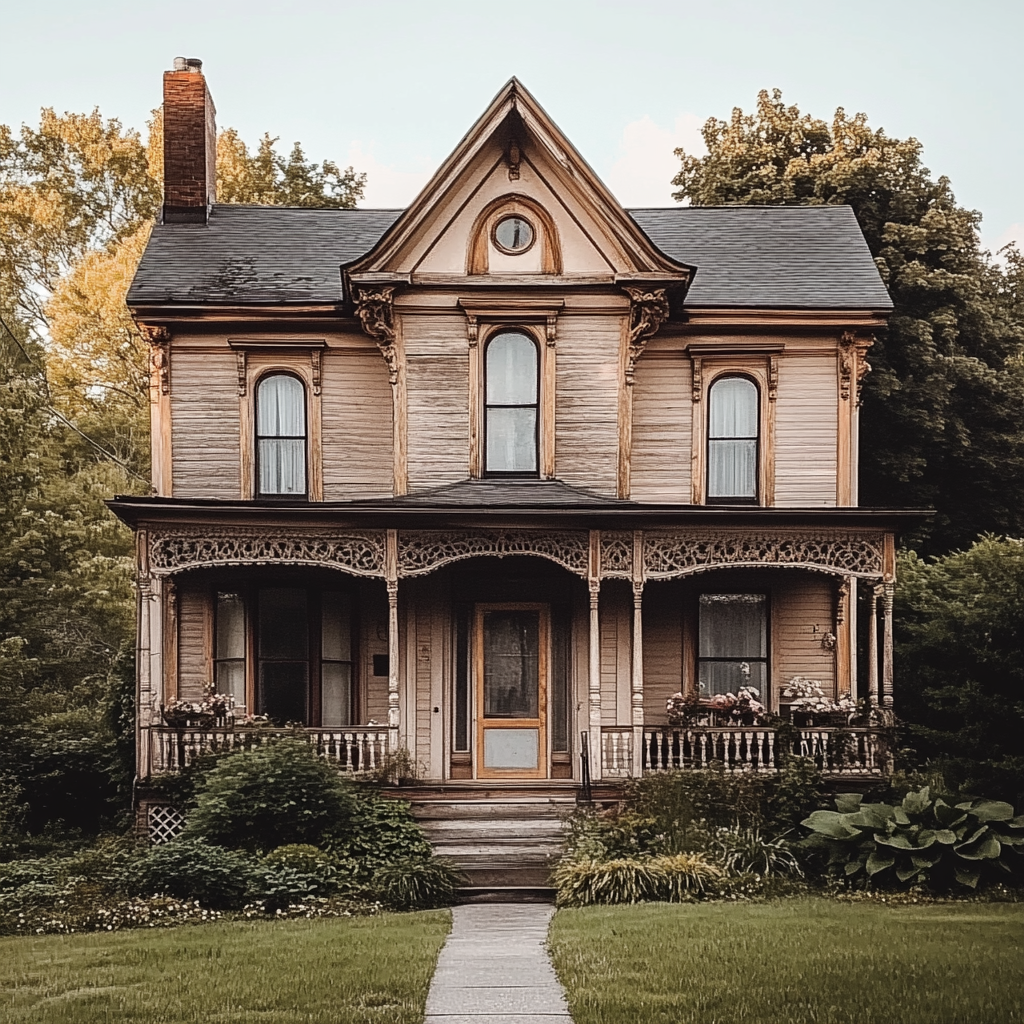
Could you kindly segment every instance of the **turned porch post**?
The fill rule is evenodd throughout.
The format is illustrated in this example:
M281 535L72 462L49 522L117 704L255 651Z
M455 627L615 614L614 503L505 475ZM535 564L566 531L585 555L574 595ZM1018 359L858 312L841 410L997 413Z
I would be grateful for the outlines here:
M399 643L398 608L398 530L388 529L386 537L386 582L389 608L388 631L388 753L392 755L397 753L399 745L400 707L399 688L400 684L399 671L400 658Z
M876 584L871 590L870 613L870 620L868 634L868 688L871 707L876 709L879 705L878 650L877 638L878 626L878 604L879 588Z
M600 780L602 775L600 640L599 600L600 588L600 532L592 530L590 534L590 564L588 581L590 614L589 619L589 724L590 772L592 780Z
M643 766L643 747L644 701L642 604L644 585L643 558L643 532L634 530L633 539L632 576L633 592L633 633L631 679L631 721L633 734L632 747L631 776L636 777L642 776Z
M882 691L882 703L884 707L889 708L893 707L893 603L895 583L887 580L883 585L883 603L884 617L883 640Z

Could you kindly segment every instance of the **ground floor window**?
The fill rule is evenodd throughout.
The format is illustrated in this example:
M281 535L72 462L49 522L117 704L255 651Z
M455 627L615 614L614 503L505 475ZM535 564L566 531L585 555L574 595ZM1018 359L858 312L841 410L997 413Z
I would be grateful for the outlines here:
M294 723L338 728L353 723L355 650L351 593L341 589L267 585L215 591L214 681L218 692L233 694L236 707L267 717L277 724Z
M705 696L736 692L740 687L749 686L757 689L762 698L766 697L768 636L768 599L766 594L738 593L706 593L699 596L698 633L698 678L700 693Z

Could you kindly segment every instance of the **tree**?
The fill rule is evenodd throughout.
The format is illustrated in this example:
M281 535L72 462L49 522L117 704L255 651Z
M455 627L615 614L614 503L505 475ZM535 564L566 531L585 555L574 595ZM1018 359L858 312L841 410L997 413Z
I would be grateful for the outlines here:
M864 113L849 117L841 107L829 124L784 104L779 90L761 92L753 115L736 108L728 122L710 118L702 130L708 153L698 158L677 149L681 162L674 198L694 204L851 204L896 307L887 331L881 333L869 355L873 371L864 383L860 499L865 505L934 506L938 513L916 539L926 551L941 552L970 543L981 531L1024 535L1024 329L1024 275L1019 254L1009 250L1005 270L980 250L977 231L981 215L958 206L947 178L934 179L921 162L921 144L915 139L897 140L870 126Z
M902 556L899 568L901 584L897 593L895 638L901 671L898 711L909 724L911 740L918 753L944 770L953 782L981 794L1019 802L1024 800L1024 571L1024 541L985 537L968 549L926 562L913 553Z

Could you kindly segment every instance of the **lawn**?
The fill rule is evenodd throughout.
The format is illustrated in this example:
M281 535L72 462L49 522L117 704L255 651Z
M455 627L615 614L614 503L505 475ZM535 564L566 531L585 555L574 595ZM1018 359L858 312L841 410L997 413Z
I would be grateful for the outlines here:
M451 925L447 910L375 917L301 921L224 923L101 934L0 938L0 1022L42 1024L96 1024L100 1022L245 1024L421 1024L428 987L440 948Z
M557 972L566 988L575 1024L885 1024L1013 1024L1024 1020L1024 906L1001 904L936 904L900 907L810 899L771 904L644 905L561 910L553 920L549 939Z

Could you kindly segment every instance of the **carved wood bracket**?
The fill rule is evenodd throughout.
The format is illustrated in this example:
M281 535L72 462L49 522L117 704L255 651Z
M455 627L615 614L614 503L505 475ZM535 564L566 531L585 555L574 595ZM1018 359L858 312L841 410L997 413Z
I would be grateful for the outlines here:
M860 388L863 378L872 369L866 358L866 353L873 343L873 338L857 338L854 332L847 331L841 335L839 343L839 359L840 395L842 400L848 401L852 398L856 404L860 405Z
M398 379L398 360L395 342L394 313L393 308L394 286L383 286L375 288L358 288L356 292L356 315L359 319L364 332L376 342L388 367L390 384L395 385Z
M140 331L150 347L150 367L160 393L166 395L170 393L170 333L166 327L139 324Z
M634 386L636 364L650 338L655 335L669 315L669 306L665 289L646 289L634 287L624 287L631 301L629 341L625 378L626 386Z

